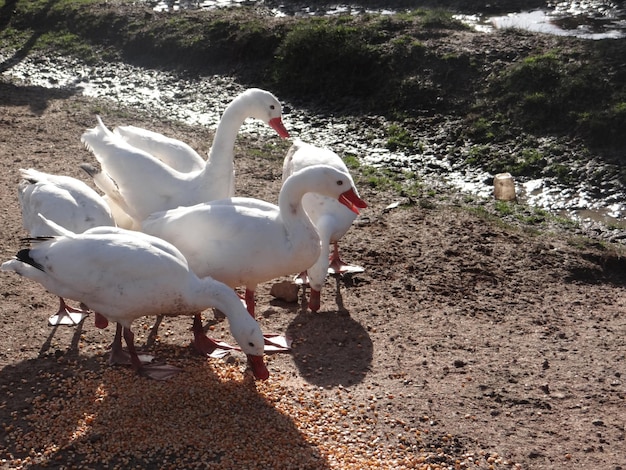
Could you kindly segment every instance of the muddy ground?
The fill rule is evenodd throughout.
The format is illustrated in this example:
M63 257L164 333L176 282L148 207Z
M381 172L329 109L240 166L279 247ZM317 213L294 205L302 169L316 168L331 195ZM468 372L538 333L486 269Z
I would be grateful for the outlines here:
M49 328L46 318L56 309L58 300L36 283L1 272L0 323L0 467L5 468L150 468L185 467L248 468L427 468L626 469L626 263L619 247L566 233L509 226L462 205L456 195L439 192L413 204L385 210L400 197L372 190L356 175L362 197L370 204L342 242L343 257L366 268L364 273L342 278L329 277L322 293L322 309L315 314L306 310L305 296L295 303L280 302L269 295L271 283L259 287L257 302L258 319L264 332L286 333L293 338L293 352L268 356L271 378L265 383L251 383L236 352L227 359L207 360L192 353L188 318L165 318L156 339L148 337L154 319L136 322L137 342L160 359L181 364L183 377L164 383L137 377L125 368L108 366L106 358L113 330L96 330L90 317L79 327ZM65 92L0 83L0 139L2 220L0 238L1 259L7 260L20 248L23 232L17 198L18 169L31 167L88 181L78 164L94 159L79 141L82 131L94 125L96 112L111 126L133 123L178 137L203 153L211 146L212 129L190 128L132 113ZM280 185L281 161L288 144L276 138L264 143L239 139L236 149L237 193L275 201ZM197 413L196 407L227 403L237 393L247 394L237 405L203 413L190 427L183 415ZM236 429L236 447L203 426L205 420ZM138 436L148 429L168 436L156 451ZM213 331L229 339L224 322L207 311L204 318ZM263 417L263 428L243 426L238 420L244 413ZM140 387L140 396L168 398L128 402L124 387ZM184 398L197 404L173 412L169 405ZM144 409L142 425L127 417ZM252 458L244 454L248 444L258 451ZM183 430L201 439L191 445ZM211 379L212 395L206 396L205 381Z

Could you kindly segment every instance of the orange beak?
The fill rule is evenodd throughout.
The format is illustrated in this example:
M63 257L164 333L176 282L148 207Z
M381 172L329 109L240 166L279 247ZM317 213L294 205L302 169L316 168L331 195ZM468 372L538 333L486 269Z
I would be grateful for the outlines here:
M289 137L289 133L283 125L281 117L275 117L277 118L273 118L269 121L269 125L278 133L280 137L285 138Z
M249 364L256 379L263 380L267 380L269 377L269 372L264 362L263 356L247 355L248 361Z
M341 194L338 199L340 203L341 203L347 207L357 215L360 213L359 209L366 208L367 206L366 202L361 199L356 193L353 188L352 188L347 191Z

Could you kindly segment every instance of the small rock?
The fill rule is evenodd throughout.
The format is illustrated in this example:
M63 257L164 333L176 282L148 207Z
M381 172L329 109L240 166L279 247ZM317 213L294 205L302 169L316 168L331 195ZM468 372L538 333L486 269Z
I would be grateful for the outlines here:
M272 285L270 292L270 295L280 300L287 302L296 302L298 299L299 285L289 281L282 281Z

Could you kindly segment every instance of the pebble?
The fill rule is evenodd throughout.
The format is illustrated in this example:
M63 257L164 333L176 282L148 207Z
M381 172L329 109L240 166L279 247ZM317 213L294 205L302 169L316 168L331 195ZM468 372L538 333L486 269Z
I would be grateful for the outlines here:
M299 290L300 286L292 282L288 281L281 281L272 285L270 291L270 295L280 300L291 303L297 302L298 298Z

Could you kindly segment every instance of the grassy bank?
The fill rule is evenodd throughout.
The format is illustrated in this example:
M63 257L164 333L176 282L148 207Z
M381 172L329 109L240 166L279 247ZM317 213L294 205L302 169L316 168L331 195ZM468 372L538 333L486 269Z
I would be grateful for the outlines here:
M574 139L611 162L622 163L626 134L626 69L623 65L626 47L623 40L593 41L542 36L512 30L490 35L472 32L453 18L451 12L438 9L419 9L403 14L296 18L274 18L259 8L245 7L224 10L160 13L129 1L75 0L0 0L0 38L3 48L18 50L18 57L36 51L77 55L86 61L119 60L152 67L187 70L192 73L227 73L237 75L242 82L267 87L292 101L326 111L349 114L372 113L385 116L400 123L394 130L393 146L412 145L411 126L419 126L419 118L450 114L464 119L464 125L453 138L474 142L471 163L493 172L515 169L522 175L549 175L568 178L565 166L558 157L563 148L513 154L493 152L493 147L524 138L529 149L535 147L534 139L548 134ZM626 183L626 172L618 171L617 177Z

